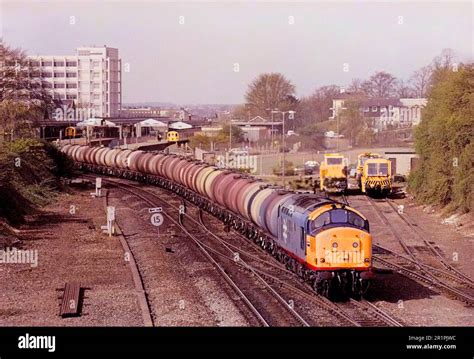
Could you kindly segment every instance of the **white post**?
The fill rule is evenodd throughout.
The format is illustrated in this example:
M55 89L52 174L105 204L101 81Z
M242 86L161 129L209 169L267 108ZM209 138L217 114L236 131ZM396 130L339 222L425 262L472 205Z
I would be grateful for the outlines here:
M111 206L108 206L107 209L107 224L109 237L110 237L114 234L115 230L114 222L115 224L115 207Z
M101 197L101 190L102 178L98 177L96 179L96 185L95 192L90 194L94 197Z
M107 206L107 224L104 226L100 226L103 231L103 232L108 233L109 237L110 237L115 234L115 207L111 206Z

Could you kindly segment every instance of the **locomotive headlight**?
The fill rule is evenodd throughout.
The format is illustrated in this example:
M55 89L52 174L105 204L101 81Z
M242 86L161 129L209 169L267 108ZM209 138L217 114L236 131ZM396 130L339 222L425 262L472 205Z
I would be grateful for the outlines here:
M338 247L338 243L336 242L335 241L332 245L333 248L337 248Z
M357 248L359 246L358 242L355 242L351 245L355 248Z

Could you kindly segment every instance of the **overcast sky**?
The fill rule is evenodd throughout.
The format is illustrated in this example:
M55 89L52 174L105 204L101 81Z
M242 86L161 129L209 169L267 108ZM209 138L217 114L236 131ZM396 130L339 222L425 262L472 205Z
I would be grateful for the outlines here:
M72 1L59 2L31 1L25 2L0 0L1 21L0 28L3 39L10 45L23 48L31 55L43 54L56 55L74 54L75 46L90 45L117 47L123 64L130 63L130 72L123 73L123 102L161 101L178 103L243 103L248 84L262 72L281 72L295 84L298 96L308 95L318 86L333 84L344 86L354 77L367 78L377 70L384 70L406 80L413 71L427 64L444 48L451 48L459 54L461 60L473 59L473 7L471 2L313 2L202 2ZM348 64L348 73L343 70L344 62ZM235 63L239 63L239 72L235 72ZM76 23L70 25L72 15Z

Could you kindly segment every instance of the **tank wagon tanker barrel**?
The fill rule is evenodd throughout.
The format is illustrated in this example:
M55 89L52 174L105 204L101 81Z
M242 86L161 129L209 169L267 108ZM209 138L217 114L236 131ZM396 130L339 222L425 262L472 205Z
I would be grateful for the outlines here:
M172 191L204 210L212 214L259 245L312 285L317 292L328 296L341 292L351 295L360 296L367 289L369 281L372 277L372 239L370 234L368 220L358 211L344 204L316 194L299 194L287 191L279 187L271 186L262 181L240 173L215 167L205 163L180 156L149 152L102 148L67 144L60 149L74 161L79 169L105 175L111 175L146 182Z

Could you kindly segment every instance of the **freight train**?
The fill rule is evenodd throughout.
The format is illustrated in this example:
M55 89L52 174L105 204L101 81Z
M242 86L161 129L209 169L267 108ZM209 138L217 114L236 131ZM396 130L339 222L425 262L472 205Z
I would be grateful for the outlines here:
M271 185L247 175L233 171L218 168L202 162L179 156L160 153L71 145L64 145L61 150L74 160L78 168L100 174L111 175L141 181L171 190L202 209L212 214L231 227L255 242L306 281L310 283L318 293L331 297L342 292L348 295L359 296L365 292L372 277L372 241L367 218L353 208L322 196L313 194L296 194Z
M388 160L383 158L380 154L372 153L365 153L358 156L357 171L356 180L357 178L358 185L362 193L373 196L385 196L392 191L391 170L391 162Z

